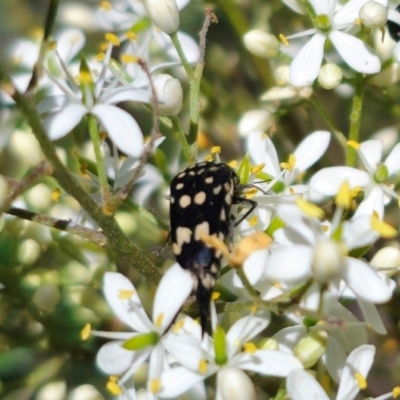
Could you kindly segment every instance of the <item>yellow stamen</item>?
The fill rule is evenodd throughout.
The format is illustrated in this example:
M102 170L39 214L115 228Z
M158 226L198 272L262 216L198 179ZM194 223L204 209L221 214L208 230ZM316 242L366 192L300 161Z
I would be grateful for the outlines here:
M100 8L107 11L111 10L112 6L111 5L108 1L102 1L100 4Z
M263 232L257 232L242 239L236 248L235 257L230 256L228 259L233 266L237 266L242 265L248 256L255 251L268 248L273 241L271 237Z
M173 333L178 333L181 328L183 327L184 323L184 319L182 319L180 320L173 325L172 330Z
M341 186L336 196L335 200L338 207L341 207L345 209L349 209L351 204L350 186L347 180Z
M374 212L371 218L371 225L373 229L379 233L381 237L386 238L392 238L397 236L398 234L397 230L393 227L385 222L380 220L378 214Z
M89 84L93 82L92 77L90 73L91 72L85 71L80 71L79 75L79 79L81 84Z
M80 334L81 340L88 340L91 335L91 325L90 323L86 323L83 329L82 329Z
M246 191L246 194L245 192L244 196L246 199L251 199L257 194L258 190L258 189L254 187Z
M205 161L213 161L213 159L212 155L208 155L205 157Z
M255 314L258 310L256 306L252 305L249 310L251 314Z
M155 321L155 326L158 328L160 328L163 322L165 315L164 313L160 313L157 317Z
M118 37L114 34L110 32L109 32L105 34L105 37L106 41L111 43L116 46L118 46L120 45L120 41Z
M356 187L352 189L351 188L350 194L353 199L355 197L363 190L362 187L358 186Z
M211 297L212 301L214 301L218 300L221 296L222 295L218 292L213 292Z
M285 162L280 163L281 168L286 170L293 171L296 164L296 158L294 154L290 154L287 163Z
M362 23L362 22L360 18L355 18L354 23L354 24L359 25L363 24Z
M392 392L392 396L393 398L397 398L400 397L400 387L398 386L394 388L393 388Z
M119 291L118 298L122 300L126 299L130 299L135 293L135 291L130 289L122 289Z
M138 42L139 41L139 37L138 36L135 32L131 31L127 31L126 34L126 38L129 40Z
M100 44L100 50L104 52L107 50L108 46L108 42L104 42Z
M251 173L252 173L256 175L260 173L263 169L265 167L265 163L261 163L261 164L251 167Z
M299 198L296 199L296 203L299 208L310 217L315 217L321 219L324 215L324 211L319 207L299 197Z
M98 62L102 62L105 58L105 53L103 52L99 52L96 56L96 58Z
M249 220L249 223L251 227L255 226L257 224L258 220L256 216L252 216Z
M158 393L160 391L161 387L161 380L159 379L155 379L155 378L150 380L150 391L154 394Z
M54 40L50 42L49 46L49 50L55 50L57 47L57 43L58 45L57 41Z
M205 359L201 359L199 362L199 366L198 369L201 374L205 374L207 371L207 363Z
M365 378L361 373L357 372L354 375L354 377L357 381L359 388L362 390L367 388L367 382Z
M56 202L58 202L60 198L61 194L61 189L59 188L57 188L53 190L52 195L52 200Z
M211 154L220 154L221 152L221 146L213 146L211 149Z
M351 140L347 142L347 145L355 149L356 150L358 150L360 148L360 144L358 142L354 140Z
M248 342L243 345L244 352L245 351L251 354L255 353L257 350L257 348L255 344L251 342Z
M131 63L137 63L138 61L138 57L135 56L130 54L121 54L120 58L121 62L126 64Z
M279 38L286 47L289 47L289 43L287 39L283 34L279 34Z
M328 232L329 228L329 226L325 225L321 225L321 230L324 232Z
M122 394L122 390L120 386L118 384L118 378L114 376L110 376L109 380L107 383L106 388L114 395L118 395Z
M233 160L229 162L228 165L232 168L236 168L238 164L238 161L237 160Z

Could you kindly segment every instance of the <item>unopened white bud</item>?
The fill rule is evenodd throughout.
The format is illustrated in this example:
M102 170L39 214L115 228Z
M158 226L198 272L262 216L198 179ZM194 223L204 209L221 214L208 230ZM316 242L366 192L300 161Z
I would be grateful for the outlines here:
M259 131L263 132L269 129L272 125L274 121L273 115L270 111L266 110L251 110L244 114L239 122L238 126L238 130L239 134L243 137L247 137L250 133L255 131Z
M290 66L288 65L282 65L278 67L277 66L275 73L275 77L277 84L281 86L286 85L290 83Z
M326 63L321 69L318 77L318 81L321 86L326 89L329 90L336 88L341 82L343 76L341 68L335 64L331 63Z
M145 0L146 7L150 17L155 24L165 33L170 35L178 31L180 20L179 13L179 9L175 0Z
M375 254L370 263L371 266L379 270L393 270L387 272L394 272L396 268L400 268L400 249L392 246L388 246L381 249Z
M218 391L220 395L218 398L224 400L256 400L256 395L254 386L250 378L242 370L232 367L226 367L221 369L218 373Z
M375 1L371 0L365 3L361 8L359 12L359 17L364 25L369 28L379 28L385 25L387 20L388 10L387 12L387 7Z
M305 368L309 368L313 366L320 358L325 352L327 347L327 340L328 336L325 331L312 331L300 340L296 345L293 350L293 354L301 361Z
M160 113L164 115L177 115L182 107L183 96L183 92L181 84L179 80L167 74L161 74L154 79L154 83L156 91L158 96L159 106Z
M338 243L330 240L326 240L317 244L315 248L313 257L312 268L313 276L315 280L321 283L325 283L329 282L332 278L336 277L342 270L344 263L344 257L343 250Z
M278 341L274 338L270 337L262 339L258 344L257 342L257 348L264 350L279 350L279 345Z
M244 37L244 43L247 49L253 54L259 57L264 58L271 58L275 57L279 54L280 50L280 43L278 39L274 36L262 30L257 29L248 32Z

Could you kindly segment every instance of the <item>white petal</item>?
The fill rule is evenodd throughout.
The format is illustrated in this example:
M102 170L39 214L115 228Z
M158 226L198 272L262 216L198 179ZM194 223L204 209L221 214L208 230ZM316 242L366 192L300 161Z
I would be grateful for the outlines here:
M359 186L363 187L371 181L370 175L364 171L349 167L328 167L330 168L325 168L317 172L310 180L310 187L317 192L322 194L331 196L336 194L342 184L346 181L349 183L351 188Z
M353 290L357 297L361 298L363 300L377 304L385 303L392 297L392 290L389 285L385 282L373 268L363 261L348 257L347 256L346 267L343 272L344 278L348 286Z
M65 106L69 101L67 96L63 95L57 95L53 96L50 96L46 97L37 105L37 109L39 113L43 113L48 112L59 110L65 107Z
M170 325L182 306L184 302L189 296L193 289L194 281L190 273L182 268L176 262L164 275L161 280L156 293L153 308L153 322L161 321L161 325L157 328L163 333Z
M305 309L313 312L317 312L319 307L320 307L321 301L321 285L317 282L313 282L303 295L301 300L300 303L300 308Z
M248 375L241 370L233 367L226 367L221 369L218 373L217 378L217 392L215 400L256 400L256 395L254 385Z
M354 375L356 371L362 374L365 379L372 365L375 353L375 346L369 345L363 345L352 351L347 358L345 367L343 371L336 400L346 400L355 398L360 389Z
M316 33L302 48L293 61L290 67L290 81L293 86L304 86L311 85L319 74L320 69L323 57L324 45L326 40L326 36Z
M286 384L287 391L289 395L292 400L308 400L312 399L319 400L329 400L329 398L318 382L307 372L301 369L298 369L289 374Z
M226 336L226 339L229 345L228 348L228 357L230 357L238 351L244 343L249 341L254 337L264 330L268 326L269 322L268 320L251 315L250 316L244 317L235 322L233 326L229 330Z
M277 350L258 350L254 353L242 353L232 358L229 362L229 366L235 366L239 368L260 373L260 374L265 375L281 377L286 377L291 371L304 368L302 364L296 357L289 353Z
M310 2L316 14L317 15L321 14L330 15L330 0L310 0Z
M384 193L381 185L373 185L372 189L368 190L365 195L363 200L360 204L355 213L353 217L364 216L371 216L375 212L377 213L380 219L383 219L384 213ZM369 226L370 233L372 233L371 228L370 223Z
M276 333L273 337L279 344L280 350L286 351L290 353L292 352L294 347L298 342L301 338L305 336L307 332L307 328L303 325L298 325L296 326L292 326L282 329Z
M140 156L143 150L143 135L138 125L131 115L125 111L113 105L96 104L91 111L101 122L104 126L111 139L119 149L128 155L135 157Z
M366 167L369 173L372 174L375 172L381 160L383 151L383 140L368 140L361 143L359 150L361 152L367 163Z
M387 331L379 314L375 305L369 302L367 302L361 299L358 299L358 303L365 320L373 329L376 332L383 335L387 335Z
M83 47L86 41L84 33L81 30L72 28L74 29L69 29L64 31L57 39L57 51L59 54L61 59L67 64L71 61L73 57L78 54L78 53Z
M389 173L389 177L390 176L396 173L400 170L400 143L398 143L393 149L388 156L384 164L385 164L388 169Z
M351 250L359 248L370 245L376 241L379 237L378 233L372 229L371 224L371 219L372 211L371 214L357 216L347 221L343 225L343 235L342 237L346 244L347 249Z
M345 352L338 342L329 335L328 334L328 339L326 353L322 357L328 371L332 378L338 383L340 382L340 378L342 370L345 364L346 358L346 354Z
M100 97L99 101L103 103L111 104L115 104L124 101L128 101L148 103L151 101L151 95L149 91L141 89L136 89L128 87L120 87L115 89L109 90L105 90Z
M79 104L70 104L66 106L62 110L50 115L44 120L44 124L48 133L49 138L52 140L57 140L61 138L67 134L80 122L82 118L88 111L83 105Z
M150 330L154 330L154 326L147 316L144 310L136 290L131 281L121 274L113 272L106 272L104 276L104 286L103 288L104 294L108 303L118 318L133 329L140 332L146 332ZM131 292L132 294L128 299L125 295L122 298L121 294L125 294Z
M248 256L243 264L243 270L251 285L255 285L259 281L263 274L265 270L266 262L269 254L269 250L262 250L264 249L255 251Z
M285 248L275 253L271 254L267 262L265 277L269 280L276 282L296 282L304 280L311 276L311 265L313 250L311 247L302 245L296 245L288 249Z
M349 24L353 25L356 18L358 18L360 9L368 0L353 0L348 2L340 9L336 12L333 18L334 25L338 25L340 26Z
M149 379L159 379L161 376L161 374L165 368L166 359L166 355L165 350L162 343L158 343L156 346L151 352L149 363L148 378Z
M358 72L366 73L370 74L379 72L381 68L381 64L379 58L374 54L372 49L362 41L359 39L346 33L338 31L333 31L329 36L333 44L345 62L353 69Z
M306 10L305 12L303 5L300 2L299 0L282 0L286 5L292 9L300 14L306 14Z

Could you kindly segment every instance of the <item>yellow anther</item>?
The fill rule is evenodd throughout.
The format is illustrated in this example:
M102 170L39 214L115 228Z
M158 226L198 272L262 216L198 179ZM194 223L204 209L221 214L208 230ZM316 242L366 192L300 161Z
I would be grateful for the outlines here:
M255 226L257 224L258 220L256 216L252 216L249 220L249 223L251 227Z
M126 64L131 63L131 64L139 62L138 61L138 57L135 56L130 54L121 54L120 58L121 62Z
M90 73L91 72L85 71L80 71L79 76L79 80L81 84L89 84L93 82L92 77Z
M294 191L296 190L291 187L289 187L289 193L293 195L293 194L297 193Z
M102 1L100 4L100 8L107 11L111 10L112 6L111 5L108 1Z
M362 23L361 19L359 18L355 18L354 23L355 24L360 26Z
M329 226L325 225L321 225L321 230L324 232L328 232L329 228Z
M379 233L381 237L386 238L392 238L397 236L398 234L397 230L393 227L385 222L380 220L378 214L374 212L371 218L371 225L373 229Z
M261 163L261 164L251 167L251 173L252 173L256 175L260 173L263 169L265 167L265 163Z
M212 301L216 301L217 300L221 297L221 293L214 291L216 292L213 292L211 297Z
M286 47L289 47L289 43L287 39L283 34L279 34L279 38Z
M130 289L121 289L118 294L118 298L122 300L129 299L135 294L135 291Z
M139 41L139 37L138 36L135 32L131 31L127 31L126 34L126 38L129 40L138 42Z
M279 283L277 282L273 284L274 287L278 289L281 289L282 287L283 286Z
M103 52L99 52L96 56L96 58L98 62L102 62L105 58L105 53Z
M56 49L58 44L57 41L54 40L50 42L49 46L49 50L54 50Z
M351 188L350 194L352 198L354 198L363 190L362 187L358 186L356 187L352 189Z
M211 154L220 154L221 152L221 146L213 146L211 149Z
M120 386L118 384L118 378L114 376L110 376L109 380L107 383L106 388L114 395L118 395L122 394L122 390Z
M207 371L207 363L205 359L201 359L199 362L199 364L198 369L201 374L205 374Z
M233 160L229 162L228 165L232 168L236 168L238 166L238 162L237 160Z
M197 145L198 143L198 148L202 150L209 148L211 144L209 139L205 133L201 131L198 134L198 138Z
M398 386L394 388L393 388L392 392L392 396L393 398L397 398L400 397L400 387Z
M209 156L208 154L205 158L205 161L213 161L213 158L211 154Z
M252 305L249 310L250 314L253 314L254 315L258 310L256 306Z
M88 340L91 335L91 325L90 323L86 323L83 329L82 329L80 334L81 340Z
M120 41L118 37L114 34L109 32L105 34L105 37L106 41L111 43L115 46L119 46L120 45Z
M61 194L61 189L59 188L57 188L53 190L52 195L52 200L56 202L58 202L60 198Z
M281 168L286 170L293 171L296 164L296 158L294 154L290 154L287 163L285 162L280 163Z
M154 394L158 393L160 391L161 387L161 380L159 379L154 379L156 378L150 380L150 382L149 387L150 385L150 391Z
M360 372L356 372L354 375L354 377L357 381L357 383L360 389L362 390L367 388L367 382L365 378Z
M341 207L345 209L349 209L351 204L351 197L350 186L348 182L349 181L345 181L340 187L335 200L338 207Z
M251 342L248 342L243 345L244 352L245 351L251 354L255 353L257 350L257 348L255 344Z
M160 313L157 317L155 321L155 325L158 329L159 328L161 327L164 320L165 315L164 313Z
M310 217L315 217L321 219L324 215L324 211L319 207L311 203L300 197L296 199L296 203L299 208Z
M351 140L347 142L347 145L355 149L356 150L358 150L360 148L360 144L358 142L354 140Z
M246 193L244 195L245 198L250 199L251 199L257 194L258 190L258 189L254 187L246 191Z
M99 46L101 51L104 52L106 51L109 45L108 42L104 42L99 45L101 46Z
M185 319L182 319L180 320L173 325L172 330L173 333L178 333L181 329L183 326L185 321L183 320Z

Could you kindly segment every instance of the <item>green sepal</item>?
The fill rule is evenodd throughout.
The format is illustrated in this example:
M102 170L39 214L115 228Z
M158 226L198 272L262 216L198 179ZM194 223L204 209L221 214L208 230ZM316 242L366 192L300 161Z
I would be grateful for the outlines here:
M147 347L156 345L158 342L160 337L158 333L156 332L149 332L147 333L138 335L131 338L125 341L122 345L123 348L127 350L133 351L137 351L143 349Z
M250 158L248 152L240 164L237 172L239 179L240 184L245 184L248 182L250 174L250 167L251 169L250 162Z
M215 360L216 364L221 366L225 365L228 360L226 349L226 334L222 326L218 325L217 325L215 330L213 334L214 344L215 356Z
M148 18L142 18L142 19L133 25L130 29L131 32L138 33L146 30L150 28L152 24L151 20Z
M271 237L273 237L274 233L279 229L284 228L286 225L286 223L278 217L274 217L273 219L265 231L266 235L267 234Z
M281 193L285 190L286 186L285 186L284 182L280 181L278 181L272 186L272 190L277 194Z
M306 316L305 318L304 316L303 322L302 322L304 326L308 327L312 327L316 325L318 322L319 321L315 318L310 316Z
M379 165L374 174L374 178L375 182L380 183L382 183L386 181L389 175L389 171L386 165L382 164L380 165Z
M225 302L233 302L237 300L238 298L238 296L232 292L227 288L223 285L219 283L217 283L214 289L214 292L218 292L220 294L220 298L219 299Z

